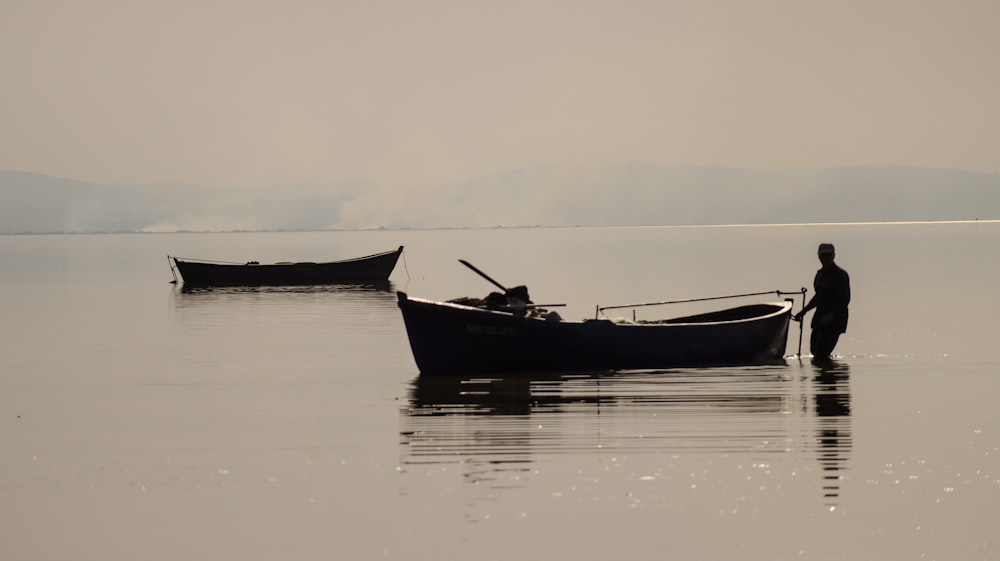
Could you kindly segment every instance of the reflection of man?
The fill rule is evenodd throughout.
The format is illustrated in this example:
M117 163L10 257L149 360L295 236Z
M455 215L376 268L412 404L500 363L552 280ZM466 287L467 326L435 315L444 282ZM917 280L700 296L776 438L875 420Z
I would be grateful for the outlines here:
M834 262L835 256L834 246L829 243L821 243L818 249L818 257L822 265L814 279L814 295L801 311L792 318L801 322L806 312L816 308L811 324L810 351L816 359L826 359L830 357L842 333L846 332L848 320L848 306L851 297L849 275Z
M848 468L848 461L852 451L851 410L851 394L849 384L850 374L848 365L834 360L816 361L816 372L813 389L815 404L817 451L819 464L823 471L823 493L829 507L836 507L839 499L843 474Z

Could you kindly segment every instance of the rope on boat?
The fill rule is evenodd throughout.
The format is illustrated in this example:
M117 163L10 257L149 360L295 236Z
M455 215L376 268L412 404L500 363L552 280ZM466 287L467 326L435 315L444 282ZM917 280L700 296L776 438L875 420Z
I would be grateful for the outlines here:
M411 278L409 273L408 268L406 257L406 253L402 251L400 251L400 253L403 258L403 263L404 269L406 273L407 278L407 282L406 284L408 287L408 284ZM402 250L402 245L401 248Z
M600 314L606 310L631 308L662 305L684 303L688 303L727 299L774 294L780 297L786 295L790 295L805 294L807 289L803 288L798 291L791 292L779 290L751 293L711 297L664 301L626 305L606 306L596 308Z
M637 304L597 307L595 315L595 320L606 310L633 308L633 319L635 319L635 313L634 308L641 307L673 304L698 302L766 295L774 294L779 297L786 296L801 296L802 300L802 307L805 308L805 299L807 292L807 288L803 287L796 291L785 291L779 290L751 293L711 297L664 301ZM800 322L800 330L798 356L801 356L803 322ZM794 298L785 298L786 301L794 302Z
M170 255L167 255L168 264L170 268L173 278L172 284L178 284L179 281L177 277L176 267L176 263L174 260L172 263L172 259Z

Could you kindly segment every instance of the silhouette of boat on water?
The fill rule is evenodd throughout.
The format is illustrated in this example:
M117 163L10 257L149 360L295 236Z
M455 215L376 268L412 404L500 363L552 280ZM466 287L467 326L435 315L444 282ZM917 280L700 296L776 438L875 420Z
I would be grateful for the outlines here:
M551 372L581 370L655 369L706 364L758 364L783 360L792 308L791 301L745 305L701 314L653 321L614 321L607 319L589 319L581 321L564 321L545 314L522 314L502 309L489 309L452 302L440 302L410 297L405 292L397 292L398 305L402 313L413 355L421 374L471 374L497 372Z
M744 305L711 312L652 321L614 321L597 317L581 321L565 321L556 313L544 309L564 304L538 305L531 302L526 286L506 287L464 259L459 261L504 292L492 292L484 299L461 298L444 303L412 297L400 291L397 296L414 359L422 375L467 375L485 373L592 371L655 369L712 364L760 364L784 360L793 299L787 298L782 302ZM806 296L804 289L794 292L778 291L597 308L598 313L611 309L695 302L771 294Z
M183 258L168 256L174 276L174 282L179 282L175 273L179 273L184 286L272 286L313 285L387 281L403 251L403 245L394 250L346 260L322 262L283 262L263 264L257 262L235 263Z

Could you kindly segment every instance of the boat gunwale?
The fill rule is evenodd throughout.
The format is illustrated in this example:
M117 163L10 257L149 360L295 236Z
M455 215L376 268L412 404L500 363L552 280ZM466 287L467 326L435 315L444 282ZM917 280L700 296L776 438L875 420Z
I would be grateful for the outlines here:
M284 267L304 265L317 265L344 264L384 257L396 254L401 254L404 246L400 246L397 249L380 252L374 254L340 260L318 262L308 261L263 263L255 262L247 262L243 263L237 262L217 261L195 258L187 258L183 257L169 256L175 263L193 263L201 265L228 267Z
M615 326L640 328L645 327L654 328L727 325L754 322L772 318L791 312L794 303L788 301L776 302L767 302L727 308L707 313L716 313L747 306L757 306L761 305L776 306L775 310L766 314L731 320L695 322L670 322L670 318L646 322L634 322L627 320L619 322L609 319L559 320L555 321L541 317L518 316L509 312L480 308L452 302L445 302L410 296L400 290L397 294L400 304L404 301L433 306L452 308L463 311L484 313L509 318L515 318L549 323L576 326L592 325L596 322L607 323Z

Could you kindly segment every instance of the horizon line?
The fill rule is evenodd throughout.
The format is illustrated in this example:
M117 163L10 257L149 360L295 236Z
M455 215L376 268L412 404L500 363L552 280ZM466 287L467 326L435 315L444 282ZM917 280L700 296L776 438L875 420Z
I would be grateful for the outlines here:
M781 223L692 224L639 225L579 225L561 226L557 225L485 226L392 227L350 228L254 230L213 230L135 231L62 231L40 232L0 232L2 236L63 235L126 235L131 234L154 235L181 234L301 233L342 232L374 232L456 230L509 230L532 229L646 229L669 228L733 228L756 227L790 227L876 225L933 225L993 223L1000 223L1000 218L981 219L977 218L960 220L892 221L811 222Z

